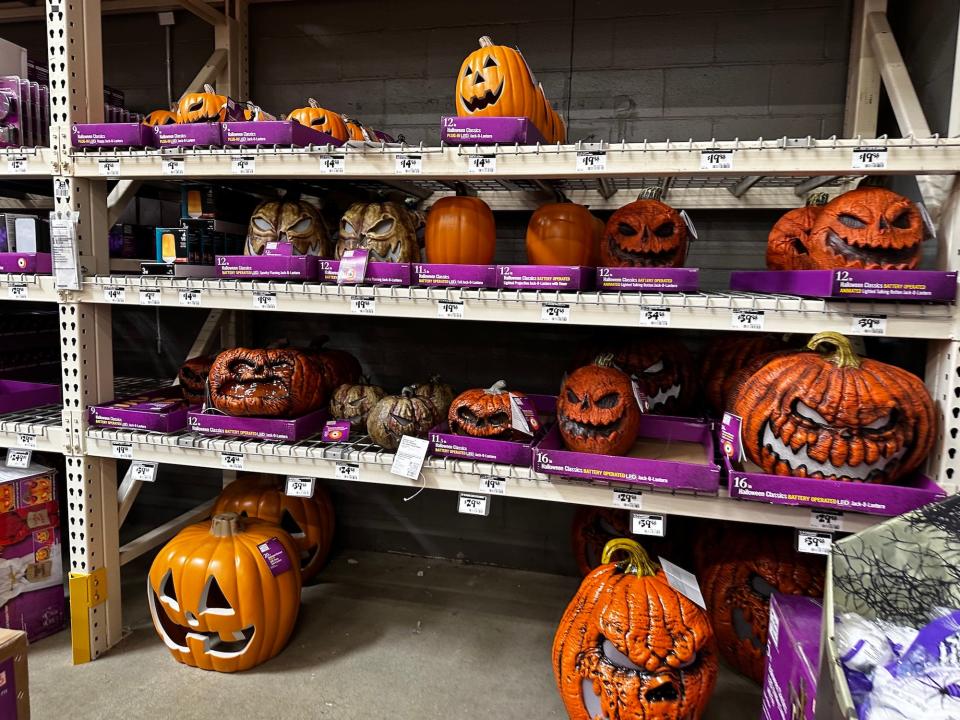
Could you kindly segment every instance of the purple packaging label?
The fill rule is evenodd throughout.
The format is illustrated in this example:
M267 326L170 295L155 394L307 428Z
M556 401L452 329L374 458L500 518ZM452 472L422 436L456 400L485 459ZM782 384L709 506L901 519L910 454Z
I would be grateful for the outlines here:
M427 286L493 288L497 287L497 275L496 266L490 265L467 265L418 263L413 265L413 280L414 284Z
M155 147L157 138L154 128L137 123L93 123L91 124L74 124L71 128L71 135L72 147L76 148L95 147Z
M498 287L506 289L576 290L590 289L594 278L593 268L581 266L525 265L498 265Z
M533 459L534 445L532 440L525 443L509 440L500 440L459 435L450 432L447 423L443 423L431 429L428 435L430 445L429 452L433 455L527 467L531 466Z
M157 144L161 147L217 146L222 144L220 123L201 123L160 125L152 128L157 138Z
M368 261L369 253L366 249L352 249L344 252L340 260L336 280L338 284L361 284L365 279Z
M60 387L56 385L7 380L0 380L0 413L13 412L53 404L59 404L61 400Z
M170 388L159 391L117 400L100 405L90 407L89 412L90 423L99 426L158 432L173 432L184 429L187 425L188 404L182 397L179 388Z
M0 717L14 720L18 717L17 702L17 691L15 673L14 657L10 657L0 662Z
M217 276L223 278L246 279L256 278L298 280L308 281L317 279L319 275L319 259L315 256L266 255L260 256L231 255L217 255L216 260Z
M288 242L267 242L265 245L263 255L266 256L275 256L290 257L295 256L295 249L292 243Z
M345 442L349 439L351 426L349 421L343 420L334 420L326 422L321 433L321 440L325 442Z
M188 413L188 425L191 430L204 434L257 438L263 440L295 442L311 436L320 431L327 418L327 410L319 409L296 418L289 419L277 418L234 417L213 412L203 412L192 410Z
M222 137L224 146L249 146L274 145L302 147L312 145L323 145L341 146L343 142L328 134L303 125L295 121L285 121L268 120L264 121L222 122Z
M525 117L469 117L442 116L441 121L441 141L451 145L474 144L516 144L527 145L546 144L545 140L532 121Z
M0 252L0 273L50 274L52 270L52 255L48 253L16 253Z
M62 630L66 624L66 603L63 589L59 581L55 586L22 593L5 604L0 611L0 626L20 629L26 631L29 642L33 642ZM16 717L1 714L1 718Z
M411 277L411 263L368 262L364 284L369 285L383 284L394 285L409 285ZM320 279L324 282L337 283L340 261L320 259L319 263Z
M941 271L836 269L829 270L775 271L735 271L731 273L730 285L732 290L739 291L777 293L826 298L903 301L922 301L951 302L955 300L957 292L957 273Z
M767 720L814 720L814 702L819 671L820 632L823 612L821 604L812 598L775 594L770 597L770 620L762 698L762 719Z
M285 572L292 570L293 565L287 551L277 537L274 537L261 543L257 546L268 567L273 575L277 576Z
M744 458L741 439L742 418L731 413L725 412L723 416L720 428L720 449L722 454L726 457L737 462L742 462Z
M922 674L926 668L935 665L943 665L960 666L960 610L955 610L945 615L933 620L922 627L911 645L897 660L887 665L887 670L895 677L905 677Z
M631 267L597 267L596 272L596 289L603 290L645 292L695 292L699 290L699 270L692 268L653 268Z

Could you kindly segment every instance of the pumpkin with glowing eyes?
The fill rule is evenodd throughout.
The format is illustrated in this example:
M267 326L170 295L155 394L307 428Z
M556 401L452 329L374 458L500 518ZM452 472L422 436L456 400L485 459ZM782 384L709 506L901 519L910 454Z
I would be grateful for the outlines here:
M656 199L639 199L616 210L607 221L605 236L600 248L602 266L615 267L682 267L685 261L688 247L688 229L681 214L670 206Z
M480 48L467 56L462 63L456 82L455 99L458 117L527 117L543 132L546 126L545 103L531 77L525 61L519 51L509 47L494 45L490 37L484 36L479 39Z
M214 515L211 521L190 526L182 530L159 551L151 566L147 580L148 603L155 629L176 660L190 666L222 672L247 670L275 656L283 649L296 623L300 601L301 577L292 564L298 556L296 544L283 529L268 523L239 517L235 512Z
M600 566L587 575L565 612L555 636L552 653L555 678L570 720L646 718L661 720L699 720L704 713L717 678L718 664L715 639L706 613L685 596L673 589L657 564L651 561L645 550L633 540L615 538L604 547ZM626 559L618 563L611 560L617 552L625 552Z
M263 255L268 243L289 243L292 247L295 255L312 255L322 257L330 257L331 245L326 226L316 208L306 201L264 201L255 208L249 223L247 238L244 250L244 255Z
M500 380L487 389L476 388L465 391L452 400L447 416L449 428L454 433L476 437L499 439L510 439L513 435L511 394L522 397L523 393L506 391L506 381Z
M181 390L185 399L191 404L202 404L205 400L208 374L214 358L207 356L201 356L187 359L179 370L178 377Z
M812 228L821 211L821 206L810 205L788 211L773 226L769 234L766 255L766 267L771 270L797 270L812 269L809 254L809 239Z
M405 386L399 396L388 396L379 401L370 411L367 422L367 431L371 438L384 449L395 450L399 447L403 435L418 437L425 437L437 420L435 407L429 400L416 396L414 388Z
M618 347L613 353L613 364L635 380L638 390L647 397L647 413L665 415L683 415L691 411L697 396L693 356L683 343L670 335L662 334L649 334L640 339L631 341Z
M634 446L639 429L641 413L634 396L630 378L623 372L612 365L612 358L608 355L597 358L594 363L577 369L564 379L557 400L557 418L559 431L565 446L573 451L613 455L623 455Z
M911 373L891 365L857 356L845 336L827 331L814 336L807 345L808 352L784 353L775 355L736 387L730 400L732 412L742 418L742 444L747 457L766 473L853 482L893 483L918 468L932 448L938 424L935 406L923 382Z
M336 248L336 258L340 259L345 251L353 249L366 249L369 254L367 259L371 262L392 262L396 263L419 262L420 256L415 224L411 215L400 203L388 202L355 203L345 212L341 220L339 230L339 238Z
M208 378L210 399L215 408L229 415L263 417L297 417L322 407L327 401L329 390L316 360L306 353L292 348L260 349L235 348L218 354L211 367Z

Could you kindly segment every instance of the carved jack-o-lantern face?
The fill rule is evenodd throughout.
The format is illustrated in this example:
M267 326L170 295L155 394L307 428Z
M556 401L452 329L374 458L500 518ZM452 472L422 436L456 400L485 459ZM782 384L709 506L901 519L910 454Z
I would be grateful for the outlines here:
M344 214L340 223L339 239L336 249L336 256L339 260L346 250L362 248L368 250L370 262L419 262L419 250L414 223L409 212L399 204L392 202L375 203L355 203Z
M345 142L351 137L344 121L338 113L319 107L310 106L293 110L288 114L288 119L296 121L303 125L310 127L318 131L323 132L338 140Z
M141 123L149 126L168 125L177 123L177 114L168 110L155 110L146 115Z
M186 360L178 372L179 383L185 400L192 404L200 404L205 401L207 377L213 361L212 357L201 356Z
M326 227L315 207L307 202L265 201L256 207L250 220L244 254L249 255L262 255L268 242L291 243L295 255L312 255L329 258L331 247Z
M457 80L455 97L458 116L523 116L535 121L539 118L534 111L543 112L536 104L541 102L524 60L518 51L510 47L494 45L491 39L485 36L480 39L481 47L466 57L461 66Z
M328 390L315 360L304 352L289 348L261 350L257 349L237 348L219 354L210 369L209 388L211 401L218 410L234 416L297 417L320 407L326 402Z
M775 224L769 233L766 255L767 268L771 270L798 270L811 269L809 250L809 236L821 210L820 206L811 205L791 210L784 214Z
M210 92L201 92L199 93L189 93L183 96L178 105L177 117L179 123L221 122L225 120L228 100L226 96Z
M647 398L647 412L654 414L681 415L690 411L697 395L693 368L694 364L692 355L683 343L671 336L652 333L641 340L635 340L617 348L613 354L613 364L635 379L638 388Z
M622 371L604 364L610 362L609 357L598 359L596 364L579 368L566 377L561 387L557 402L557 415L559 430L565 445L570 449L581 452L621 455L627 452L636 441L640 420L640 410L635 399L630 378Z
M612 267L681 267L685 261L688 242L688 229L680 213L660 200L640 199L620 208L612 214L607 223L605 236L600 248L602 265Z
M346 420L350 422L352 430L364 430L370 410L387 394L382 387L371 385L362 381L357 384L342 384L334 390L330 403L330 413L333 418Z
M400 396L388 396L379 401L370 411L367 422L368 433L375 442L385 449L394 450L398 448L403 435L410 435L416 437L424 437L436 421L436 411L432 403L426 399L415 396L413 387L404 387Z
M812 230L809 243L810 267L816 269L849 268L878 269L914 269L919 262L922 242L925 234L923 220L917 207L907 198L886 189L874 187L864 187L843 194L824 206Z
M463 392L452 401L447 416L449 427L452 432L477 437L506 439L513 435L511 396L511 392L506 390L506 384L502 379L487 389L471 389ZM523 398L523 393L513 392L512 394Z

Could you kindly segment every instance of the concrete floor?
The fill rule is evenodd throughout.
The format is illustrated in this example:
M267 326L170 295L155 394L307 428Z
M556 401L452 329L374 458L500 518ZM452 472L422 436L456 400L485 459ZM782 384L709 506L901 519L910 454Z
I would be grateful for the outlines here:
M432 718L487 718L535 720L566 717L553 681L549 654L556 623L579 582L575 578L368 552L348 552L337 557L323 573L323 582L305 589L298 627L287 649L279 657L245 674L208 673L176 663L154 633L145 600L145 567L125 568L124 620L131 631L121 644L97 662L71 667L67 631L32 645L29 656L31 702L34 720L150 720L296 719L307 718L422 720ZM759 687L723 669L706 720L740 720L759 717Z

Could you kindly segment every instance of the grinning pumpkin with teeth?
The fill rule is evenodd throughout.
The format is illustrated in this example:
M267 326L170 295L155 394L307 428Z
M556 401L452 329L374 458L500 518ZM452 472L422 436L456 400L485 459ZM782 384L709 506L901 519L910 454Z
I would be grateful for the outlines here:
M418 262L420 257L415 224L410 212L398 203L388 201L367 203L359 202L350 206L341 219L339 230L339 240L336 247L336 258L340 259L346 250L357 249L366 249L369 253L368 259L372 262L392 262L397 263Z
M255 208L250 220L244 251L244 255L262 255L268 243L291 243L295 255L311 255L323 257L329 257L331 253L330 241L326 227L316 208L306 201L264 201Z
M688 228L679 212L667 204L655 199L639 199L620 208L612 214L607 223L604 238L600 248L602 266L613 267L682 267L685 262L688 244Z
M743 447L748 458L766 472L781 475L861 482L892 483L918 468L932 447L938 421L934 404L922 381L911 373L891 365L857 356L845 336L827 331L814 336L806 346L811 352L787 353L774 357L741 383L731 399L732 412L742 418Z
M523 393L506 391L506 381L500 380L487 389L477 388L464 391L453 400L449 407L447 418L450 430L455 433L477 437L501 439L510 439L513 435L511 395L523 397Z
M566 447L573 451L614 455L622 455L629 451L635 443L639 428L641 413L634 397L631 380L625 373L612 365L612 356L606 355L597 358L593 364L579 368L566 377L562 384L557 401L557 415L559 431Z
M696 397L693 356L682 342L667 334L650 334L639 340L634 340L616 349L613 354L613 364L635 380L637 387L647 398L648 413L666 415L683 415L691 410Z

